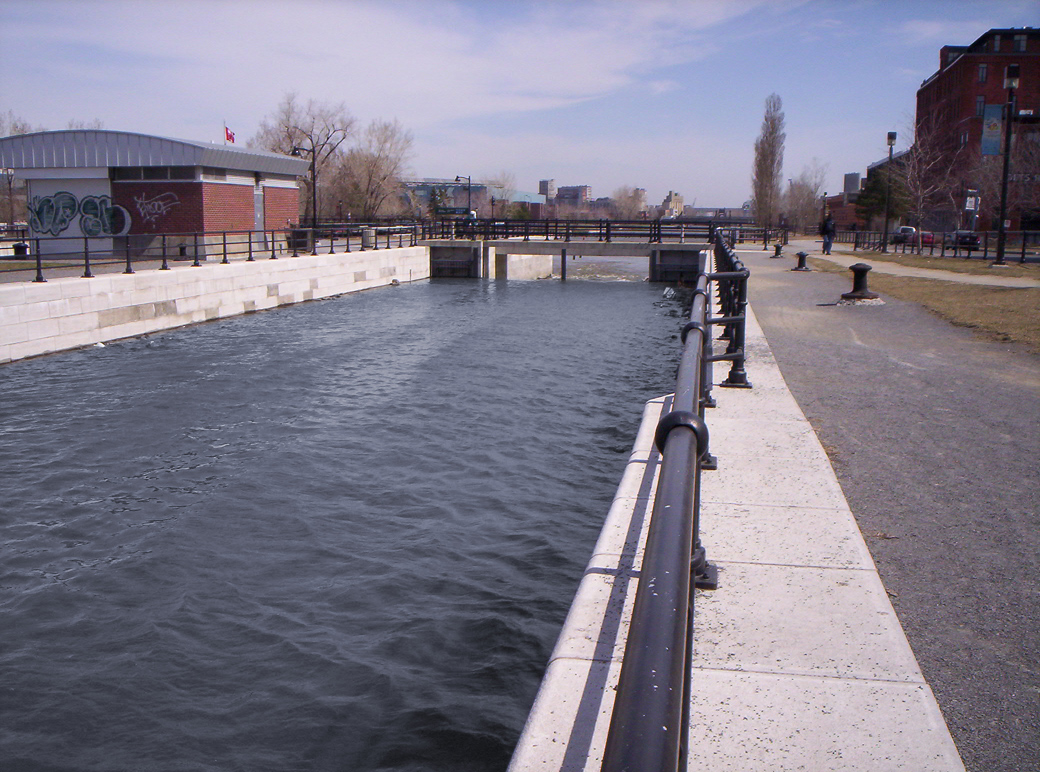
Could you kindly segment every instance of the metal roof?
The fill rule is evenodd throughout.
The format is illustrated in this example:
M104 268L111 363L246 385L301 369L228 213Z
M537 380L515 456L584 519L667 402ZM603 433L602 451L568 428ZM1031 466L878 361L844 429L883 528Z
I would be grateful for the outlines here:
M101 130L64 130L31 133L0 138L0 167L20 169L161 166L203 166L251 172L303 176L309 168L309 160L253 149L240 149L234 146L161 137L128 132Z

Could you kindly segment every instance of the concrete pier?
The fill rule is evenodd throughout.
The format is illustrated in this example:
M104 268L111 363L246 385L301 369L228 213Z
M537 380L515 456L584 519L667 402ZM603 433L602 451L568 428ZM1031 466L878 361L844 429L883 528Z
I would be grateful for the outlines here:
M718 407L708 413L712 453L719 458L719 469L702 474L702 542L719 570L719 589L696 595L689 767L724 771L770 770L962 772L964 768L930 687L925 682L822 446L788 389L752 312L747 325L747 349L754 362L754 389L714 389ZM599 770L601 763L653 499L659 457L652 447L654 428L668 398L649 402L625 473L548 666L544 679L509 770Z

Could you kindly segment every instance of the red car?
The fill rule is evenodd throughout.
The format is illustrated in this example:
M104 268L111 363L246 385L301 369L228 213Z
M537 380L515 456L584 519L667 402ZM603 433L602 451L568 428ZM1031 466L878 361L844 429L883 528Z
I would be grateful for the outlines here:
M921 235L921 246L930 246L934 245L935 241L935 237L933 232L922 231L920 235Z

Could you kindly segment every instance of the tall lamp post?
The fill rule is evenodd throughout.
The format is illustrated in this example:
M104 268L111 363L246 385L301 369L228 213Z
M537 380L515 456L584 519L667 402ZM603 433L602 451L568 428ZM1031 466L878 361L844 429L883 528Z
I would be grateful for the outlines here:
M317 221L317 190L316 167L316 155L315 148L312 140L312 146L309 148L293 146L290 154L294 156L299 156L301 152L309 152L311 155L311 180L312 216L311 225L312 229L316 227Z
M465 180L467 184L467 218L472 210L471 183L471 176L466 176L458 175L455 180L456 184L464 180Z
M889 225L891 198L891 189L893 150L896 140L897 132L892 131L887 133L887 143L889 150L888 164L886 167L886 181L885 214L883 234L882 252L888 252Z
M7 188L8 210L8 227L13 234L14 231L14 208L13 185L13 179L15 170L12 168L2 168L0 172L6 176Z
M1012 124L1015 113L1015 91L1019 86L1019 64L1008 64L1005 71L1004 86L1008 91L1007 101L1004 113L1004 138L1003 163L996 257L994 265L999 266L1005 266L1006 227L1010 155L1010 148L1012 136Z

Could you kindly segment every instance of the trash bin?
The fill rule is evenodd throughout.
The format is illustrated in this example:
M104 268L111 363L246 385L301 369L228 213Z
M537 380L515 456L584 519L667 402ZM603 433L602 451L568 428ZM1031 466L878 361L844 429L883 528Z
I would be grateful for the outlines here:
M294 229L290 231L287 245L288 249L296 251L309 249L309 231L305 229Z
M364 228L361 233L362 239L362 249L371 249L375 247L376 231L372 228Z
M29 252L28 244L24 242L19 242L12 245L14 257L23 257L28 256L28 250Z

